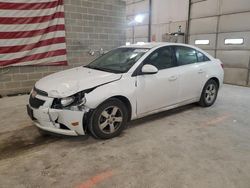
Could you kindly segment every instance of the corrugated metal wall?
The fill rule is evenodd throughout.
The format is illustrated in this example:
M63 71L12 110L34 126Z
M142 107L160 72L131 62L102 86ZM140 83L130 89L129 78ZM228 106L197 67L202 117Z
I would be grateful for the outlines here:
M186 32L186 28L188 16L188 0L152 0L152 25L151 27L152 31L151 40L161 42L164 34L169 33L177 32L180 25L183 31L181 32ZM132 36L133 38L132 29L132 24L128 24L133 20L136 15L141 14L144 16L143 23L137 23L135 27L135 42L148 42L149 8L149 0L127 0L127 12L126 10L128 26L127 31L127 41L132 43Z
M155 36L155 41L160 42L162 41L162 38L164 34L169 33L173 33L178 32L179 25L180 27L181 25L181 30L182 32L186 32L188 16L188 0L153 0L152 15L152 33L153 39Z
M189 42L191 44L195 44L195 41L200 40L209 40L209 44L196 45L208 51L212 55L222 60L224 64L225 68L225 83L240 85L246 86L246 85L250 86L250 77L249 73L250 69L250 0L192 0L191 7L190 17ZM243 39L243 44L225 44L225 39Z
M128 27L127 28L127 42L128 42L132 43L133 39L132 40L133 36L132 28L134 23L133 23L135 16L139 14L143 16L143 22L141 23L136 23L135 25L135 29L134 33L135 37L135 43L138 42L147 42L148 40L148 36L149 16L149 0L127 0L127 7L126 11Z

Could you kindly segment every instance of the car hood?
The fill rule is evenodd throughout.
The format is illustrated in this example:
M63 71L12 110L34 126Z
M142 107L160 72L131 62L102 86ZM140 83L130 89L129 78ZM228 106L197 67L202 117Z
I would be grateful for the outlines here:
M35 87L40 90L47 92L49 97L60 98L67 97L72 95L78 92L95 87L100 85L120 79L122 75L91 69L84 67L79 67L75 68L59 72L52 74L41 79L35 84Z

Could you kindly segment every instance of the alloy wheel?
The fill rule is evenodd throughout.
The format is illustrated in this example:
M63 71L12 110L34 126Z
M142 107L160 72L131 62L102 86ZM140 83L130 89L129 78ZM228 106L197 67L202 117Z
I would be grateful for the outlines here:
M216 88L217 87L213 84L209 84L206 89L205 94L205 99L208 104L209 104L213 103L216 97L216 91L217 93Z
M123 115L121 109L116 106L111 106L105 109L104 109L100 115L98 123L101 131L106 134L111 134L118 130L122 123L123 119Z

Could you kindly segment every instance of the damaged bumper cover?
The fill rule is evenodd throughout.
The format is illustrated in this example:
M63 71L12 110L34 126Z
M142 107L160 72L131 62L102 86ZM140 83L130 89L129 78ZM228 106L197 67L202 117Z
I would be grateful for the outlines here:
M87 111L83 110L84 111L75 111L64 109L54 109L46 107L41 107L37 109L33 108L29 105L27 105L27 111L30 117L33 121L36 126L41 129L45 131L52 132L58 134L66 135L71 136L85 135L84 124L83 126L84 120L84 116L88 115L87 114Z

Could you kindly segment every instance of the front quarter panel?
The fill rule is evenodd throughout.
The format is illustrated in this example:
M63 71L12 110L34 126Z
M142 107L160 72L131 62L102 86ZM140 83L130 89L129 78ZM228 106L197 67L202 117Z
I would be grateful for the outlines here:
M98 87L91 92L85 95L86 99L87 102L86 102L85 106L91 109L95 109L96 108L102 103L111 97L120 96L126 97L129 101L131 105L132 114L131 115L132 119L136 117L136 95L135 97L136 91L136 87L135 85L136 77L132 77L129 75L123 75L121 79Z

